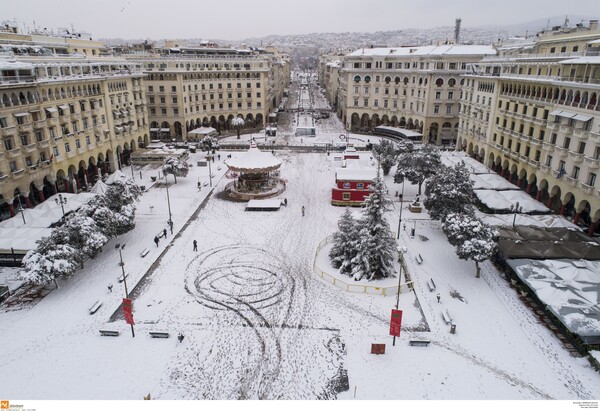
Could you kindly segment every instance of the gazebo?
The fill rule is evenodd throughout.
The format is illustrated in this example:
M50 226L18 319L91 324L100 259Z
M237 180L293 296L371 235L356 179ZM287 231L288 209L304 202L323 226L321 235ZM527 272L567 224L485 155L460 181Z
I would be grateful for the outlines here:
M282 162L269 152L263 152L258 149L255 142L253 140L248 151L240 157L226 160L225 163L236 179L226 187L234 197L245 200L270 197L278 194L285 190L285 183L279 177L279 169Z

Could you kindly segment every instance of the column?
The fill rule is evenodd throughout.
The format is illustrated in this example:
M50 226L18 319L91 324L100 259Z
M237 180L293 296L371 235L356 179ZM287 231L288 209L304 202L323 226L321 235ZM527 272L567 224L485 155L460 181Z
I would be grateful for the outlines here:
M588 233L589 236L593 236L595 232L597 225L598 225L598 221L595 221L594 223L593 221L589 228Z
M573 224L578 225L581 215L581 213L579 212L577 212L574 217L573 222Z
M528 184L526 190L525 190L527 194L530 194L531 192L532 186L533 188L533 183L529 183L531 184Z
M25 202L25 208L32 208L32 204L30 199L29 197L29 193L24 193L23 195Z
M541 201L542 195L542 191L543 190L539 189L536 195L536 199L537 201Z
M9 203L8 201L9 210L11 217L14 217L16 214L14 207L14 204L13 206L12 201L10 201Z
M564 216L565 214L566 204L565 204L561 202L561 205L559 211L559 215Z
M552 208L553 196L549 196L546 206L551 209Z

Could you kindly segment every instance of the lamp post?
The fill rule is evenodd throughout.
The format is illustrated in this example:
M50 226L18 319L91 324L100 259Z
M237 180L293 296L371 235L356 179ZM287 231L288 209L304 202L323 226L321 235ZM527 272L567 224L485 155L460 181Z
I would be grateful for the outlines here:
M400 204L399 220L397 236L397 239L401 238L400 237L400 231L402 219L403 203L404 182L404 177L403 177L401 194L400 196L400 200L401 206Z
M62 196L59 192L58 197L59 198L55 198L55 201L57 205L60 204L62 210L63 218L65 217L65 213L64 206L67 202L67 198Z
M209 170L209 175L210 187L212 187L212 176L211 165L212 157L211 155L207 155L206 158L208 162Z
M518 200L516 203L510 206L510 210L514 213L512 226L515 227L515 225L517 213L520 213L523 209L523 207L519 204Z
M165 181L166 187L167 199L168 205L169 219L168 223L171 228L171 235L172 233L172 217L170 203L170 199L168 187L169 187L168 182L168 174L165 174Z
M23 221L24 224L26 224L26 222L24 214L24 209L21 202L20 198L21 194L19 192L19 195L17 197L19 205L19 210L18 210L21 214Z
M116 244L115 247L119 251L120 259L120 265L122 270L122 274L125 292L125 298L127 299L129 298L127 285L126 280L126 276L124 268L124 264L122 256L122 249L124 249L125 245L126 244ZM132 337L135 337L134 326L135 325L131 324Z

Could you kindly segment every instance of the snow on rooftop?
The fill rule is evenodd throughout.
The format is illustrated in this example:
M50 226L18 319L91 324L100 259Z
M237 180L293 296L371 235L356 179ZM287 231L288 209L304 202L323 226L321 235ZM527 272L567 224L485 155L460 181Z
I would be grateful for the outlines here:
M473 183L473 189L495 190L499 191L506 190L520 190L519 187L511 183L504 178L496 174L470 174L470 178Z
M478 45L442 45L438 46L427 46L405 47L383 48L361 48L347 55L352 57L365 56L432 56L455 55L496 55L496 51L492 46Z
M247 171L263 172L275 170L280 167L282 162L269 152L264 152L259 149L254 141L246 153L239 157L226 160L225 163L232 171Z
M511 190L504 191L486 190L474 190L475 194L481 202L491 210L508 210L518 202L523 213L538 212L550 212L550 210L539 202L523 191Z

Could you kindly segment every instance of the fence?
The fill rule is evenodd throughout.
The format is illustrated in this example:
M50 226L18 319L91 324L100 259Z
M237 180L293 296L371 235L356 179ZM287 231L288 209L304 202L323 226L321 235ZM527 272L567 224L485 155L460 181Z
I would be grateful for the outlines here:
M334 235L330 235L320 242L317 247L313 264L313 270L320 278L333 285L347 292L362 293L387 296L390 295L397 295L399 292L398 287L400 287L400 292L412 290L412 282L409 275L403 258L400 252L400 263L405 274L405 279L409 279L404 283L399 285L388 287L378 287L367 285L359 285L345 282L328 274L317 266L316 260L321 248L332 241Z

